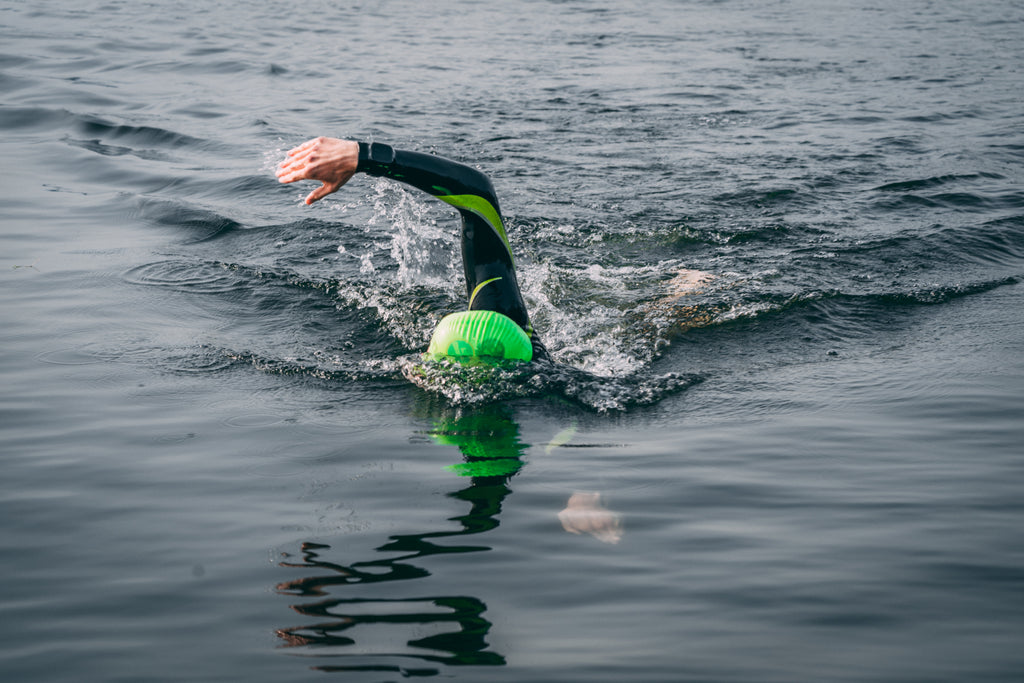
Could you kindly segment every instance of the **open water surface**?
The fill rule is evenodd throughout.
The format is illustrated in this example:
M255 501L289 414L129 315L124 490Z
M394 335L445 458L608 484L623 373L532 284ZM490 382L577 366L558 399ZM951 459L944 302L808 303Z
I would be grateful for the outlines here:
M0 679L7 681L392 681L423 678L468 681L1017 681L1024 670L1024 287L1024 7L1018 2L726 0L307 3L146 2L0 3L0 379ZM439 372L418 362L436 320L464 303L451 209L388 181L360 177L316 207L300 204L311 186L279 186L272 173L285 150L317 134L376 140L465 160L490 174L503 204L529 308L556 364L492 374Z

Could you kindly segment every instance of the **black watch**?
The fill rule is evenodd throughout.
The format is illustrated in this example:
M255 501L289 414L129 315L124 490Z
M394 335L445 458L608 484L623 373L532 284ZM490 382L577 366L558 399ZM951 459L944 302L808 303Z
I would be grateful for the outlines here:
M358 160L359 168L362 168L366 163L382 164L386 165L394 162L395 158L395 150L391 146L381 143L371 143L359 142L359 149Z

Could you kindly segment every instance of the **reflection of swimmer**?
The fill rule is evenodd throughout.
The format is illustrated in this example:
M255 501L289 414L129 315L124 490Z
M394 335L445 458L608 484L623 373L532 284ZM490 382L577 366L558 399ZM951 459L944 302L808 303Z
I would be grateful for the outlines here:
M434 421L434 429L427 432L436 443L458 447L465 461L445 468L461 476L472 477L474 487L499 485L504 487L523 465L521 458L529 446L519 439L519 428L507 407L495 405L466 413L457 412ZM574 534L588 534L605 543L616 544L622 539L622 523L620 515L605 508L599 492L574 492L558 516L564 530ZM562 445L553 440L551 447Z
M559 520L566 531L576 534L588 533L603 542L614 544L620 542L622 535L622 529L621 518L618 514L608 510L604 506L599 492L576 492L570 497L565 509L558 514Z
M338 190L358 172L395 179L415 187L455 207L462 217L462 252L469 310L446 317L438 326L428 350L432 357L473 358L493 358L521 361L547 358L547 352L531 326L515 273L514 261L492 184L484 174L465 165L436 156L400 150L378 143L371 144L321 137L309 141L289 151L275 173L281 183L289 183L301 180L317 180L323 184L308 195L305 201L310 204Z
M427 433L435 443L457 447L464 457L464 462L450 465L446 469L460 476L472 477L475 484L483 483L489 478L497 478L495 482L505 483L524 466L521 458L528 446L520 441L518 424L513 420L507 408L500 405L491 405L466 413L459 412L434 420L434 428Z
M326 544L303 543L301 560L288 556L279 566L306 570L306 576L278 583L276 592L299 599L291 608L307 619L306 624L277 629L277 634L287 648L312 647L311 655L331 647L330 665L315 667L332 672L389 671L406 675L416 670L422 675L439 675L437 669L418 670L390 663L410 659L451 665L504 666L505 657L491 650L487 637L492 625L485 617L487 605L477 597L465 595L437 595L413 597L382 597L391 593L374 589L385 583L414 581L430 576L428 557L490 550L483 545L442 545L433 541L485 532L498 525L495 517L508 490L499 486L483 488L474 487L448 495L471 502L471 512L452 519L460 523L460 529L391 536L390 541L376 549L387 556L342 565L323 558L331 549Z

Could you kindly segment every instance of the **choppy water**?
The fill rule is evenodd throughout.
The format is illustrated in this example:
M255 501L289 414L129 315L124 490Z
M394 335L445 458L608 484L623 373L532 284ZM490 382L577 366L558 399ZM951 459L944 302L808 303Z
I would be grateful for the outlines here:
M962 3L683 2L520 1L507 3L287 4L52 2L0 6L0 213L2 217L0 565L0 676L9 681L384 680L433 677L472 681L1011 681L1019 678L1024 574L1020 493L1024 479L1024 125L1024 7L1010 0ZM557 364L487 377L455 377L417 364L435 321L464 302L451 209L383 180L360 178L314 208L300 204L308 188L278 185L271 170L286 149L318 133L377 140L475 163L495 181L534 321ZM597 512L558 515L600 492Z

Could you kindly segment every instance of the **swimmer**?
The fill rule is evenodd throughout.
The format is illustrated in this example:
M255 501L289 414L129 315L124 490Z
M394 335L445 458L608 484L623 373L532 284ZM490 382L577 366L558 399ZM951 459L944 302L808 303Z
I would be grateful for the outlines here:
M455 314L440 321L427 355L459 358L487 356L479 350L495 349L491 342L498 340L499 358L519 360L548 359L548 354L531 325L516 277L514 261L492 184L484 174L468 166L437 156L399 150L380 143L369 144L319 136L291 150L275 172L281 184L311 179L323 183L306 197L305 204L309 205L337 191L358 172L397 180L421 190L455 207L462 217L462 252L470 314L482 313L488 316L460 325L461 320L451 321ZM598 492L576 492L558 516L564 530L574 534L588 533L604 543L617 544L622 536L621 516L606 509ZM484 461L489 466L481 469L476 454L458 471L471 475L493 474L500 470L503 476L512 476L521 464L517 457L498 457L497 462L509 471L495 469L494 450L505 456L505 449L494 449L492 444ZM509 340L507 326L515 328L525 341L526 353L517 354Z
M358 172L401 181L456 207L462 219L461 247L468 300L468 310L445 317L435 331L427 354L431 358L447 357L462 360L494 358L519 361L548 359L548 353L531 325L517 280L513 257L492 183L484 174L470 167L438 156L395 149L389 145L318 137L288 151L286 160L279 164L276 175L281 184L311 179L323 183L306 197L305 203L309 205L340 189Z

